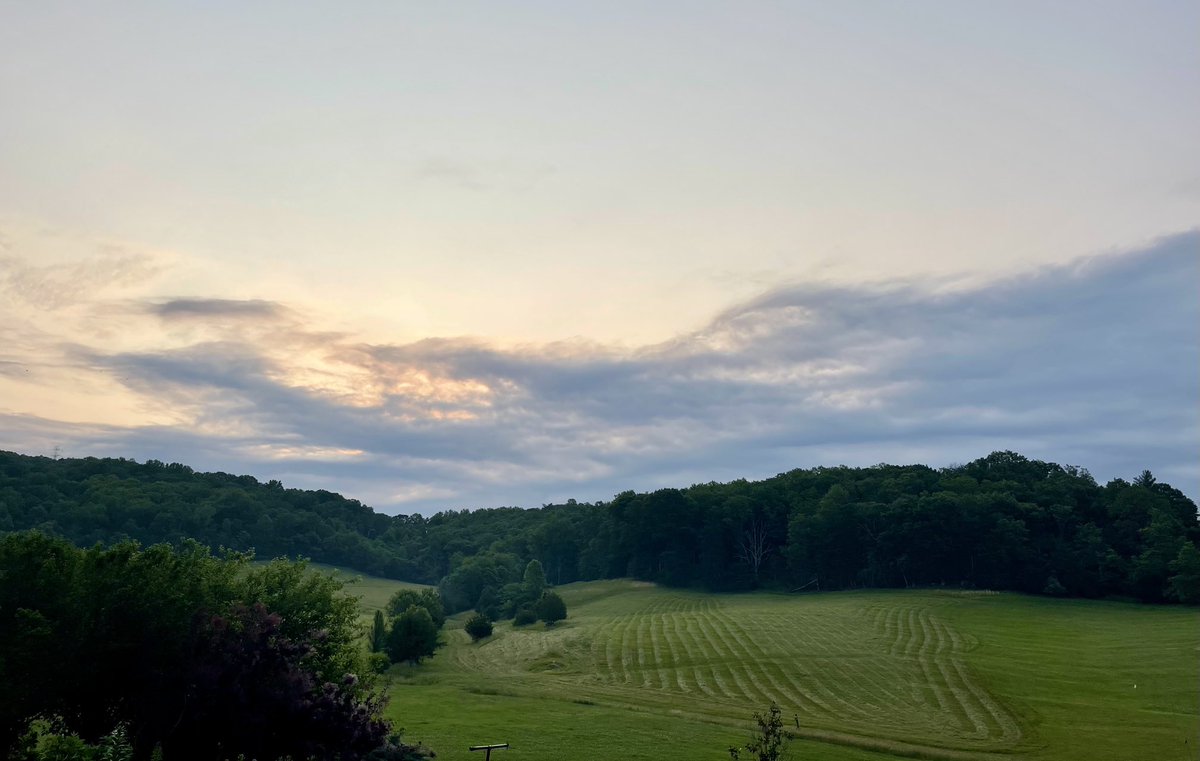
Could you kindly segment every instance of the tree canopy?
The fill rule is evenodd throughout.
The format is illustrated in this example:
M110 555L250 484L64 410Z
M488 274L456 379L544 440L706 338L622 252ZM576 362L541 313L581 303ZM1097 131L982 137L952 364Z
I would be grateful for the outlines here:
M177 549L162 544L143 549L131 542L82 549L35 532L0 536L0 684L0 753L14 745L35 718L51 719L89 743L96 743L120 726L127 727L136 759L147 759L156 747L171 761L232 756L357 759L384 745L391 727L381 716L382 699L364 679L356 601L341 592L341 584L333 577L309 572L302 564L279 561L256 567L242 554L215 556L194 542Z
M387 614L393 618L402 614L414 605L424 608L428 613L435 627L440 630L445 623L446 615L443 602L440 594L436 589L400 589L392 595L386 605Z
M386 642L387 654L394 663L404 661L415 665L425 658L433 655L438 645L438 629L426 608L415 604L410 606L398 616L393 619Z
M607 502L443 512L433 516L386 516L330 492L305 492L243 476L195 473L184 465L99 459L59 460L0 453L0 531L36 528L85 545L100 541L180 542L189 537L208 545L311 558L376 574L438 586L447 613L475 608L493 617L510 616L535 601L524 574L536 560L545 584L627 576L668 584L717 590L876 587L951 585L1094 597L1118 595L1154 602L1200 600L1200 579L1191 550L1200 546L1196 504L1148 471L1100 486L1087 471L1001 451L959 466L937 469L920 465L796 469L765 480L702 484L647 493L623 492Z

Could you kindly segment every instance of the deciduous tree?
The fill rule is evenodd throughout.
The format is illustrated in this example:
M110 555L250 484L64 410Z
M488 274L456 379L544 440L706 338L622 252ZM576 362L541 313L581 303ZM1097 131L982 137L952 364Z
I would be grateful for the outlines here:
M427 609L418 605L412 605L392 621L387 641L387 652L393 662L406 661L414 665L419 663L423 657L433 656L438 643L438 631Z
M412 605L416 605L425 609L429 614L435 628L440 629L444 624L446 618L445 607L441 596L437 590L431 588L419 589L405 588L394 593L387 603L386 608L388 615L394 618L401 615Z
M783 751L787 738L783 730L781 707L772 702L767 712L761 714L756 712L754 716L757 726L757 731L743 747L732 746L728 750L733 761L739 761L742 751L748 751L756 761L778 761Z
M1174 560L1170 564L1171 576L1168 583L1168 597L1180 602L1190 604L1200 603L1200 552L1193 543L1187 542L1180 549Z

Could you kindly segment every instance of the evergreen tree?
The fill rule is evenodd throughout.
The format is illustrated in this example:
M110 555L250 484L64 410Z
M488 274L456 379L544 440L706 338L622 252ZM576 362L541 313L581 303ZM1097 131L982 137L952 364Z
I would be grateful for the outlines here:
M377 653L383 650L385 645L387 631L384 616L382 610L376 610L374 614L371 637L371 651Z
M487 616L481 613L477 613L466 622L464 629L474 642L492 635L494 628L492 622Z
M523 583L528 600L539 600L546 587L546 579L543 567L539 561L535 559L529 562L524 570Z

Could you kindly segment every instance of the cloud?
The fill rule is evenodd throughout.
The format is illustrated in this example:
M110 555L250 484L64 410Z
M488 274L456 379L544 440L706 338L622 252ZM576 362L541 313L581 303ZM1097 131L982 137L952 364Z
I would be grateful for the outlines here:
M285 315L285 310L277 303L261 300L201 299L175 299L159 304L150 305L149 311L164 319L275 319Z
M626 488L647 489L700 481L765 477L799 466L893 462L955 463L1003 449L1090 468L1101 480L1151 469L1194 496L1200 493L1200 404L1200 305L1193 291L1200 278L1200 234L1188 232L1136 252L1100 257L976 286L914 281L856 286L804 284L774 290L716 316L705 328L634 351L578 342L503 348L470 338L433 338L407 344L369 343L308 324L302 309L267 301L180 298L146 305L152 319L206 323L182 345L121 352L102 345L76 345L62 351L72 362L119 380L127 391L177 413L184 424L73 427L31 417L14 418L7 446L62 444L65 454L107 454L183 461L198 467L251 473L297 486L331 488L391 511L605 499Z
M416 165L414 174L420 179L427 180L444 181L462 188L473 190L483 190L488 187L479 179L479 174L476 168L467 163L443 157L431 157L421 161Z
M42 310L54 310L78 304L103 293L144 282L162 271L162 265L151 255L123 250L109 246L88 257L68 262L45 264L34 264L18 255L0 255L0 292L12 299Z
M513 160L466 161L444 156L429 156L415 163L412 170L413 177L423 182L445 184L451 187L479 192L528 190L556 172L555 166L547 164L534 164Z

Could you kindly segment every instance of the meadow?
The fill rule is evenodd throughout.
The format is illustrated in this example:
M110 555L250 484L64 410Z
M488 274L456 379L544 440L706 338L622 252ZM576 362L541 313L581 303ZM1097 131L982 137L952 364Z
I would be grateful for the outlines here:
M364 621L369 623L376 610L383 610L391 596L400 589L424 589L426 585L417 584L368 575L326 564L310 562L309 567L313 570L323 574L330 574L345 584L346 591L358 598L360 611Z
M778 702L793 740L788 753L796 759L1150 759L1195 759L1200 726L1200 611L1185 608L962 591L871 591L798 595L769 594L711 595L619 579L559 586L571 617L554 627L497 625L493 636L474 644L461 628L465 614L449 620L438 655L418 666L392 667L388 714L412 741L423 741L444 758L468 758L467 745L509 741L511 749L496 753L500 761L571 759L724 759L730 745L744 743L753 727L752 714ZM377 607L399 583L369 578L352 583L350 591L363 594L364 613Z

